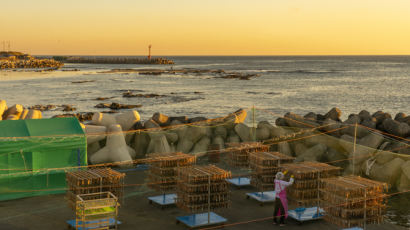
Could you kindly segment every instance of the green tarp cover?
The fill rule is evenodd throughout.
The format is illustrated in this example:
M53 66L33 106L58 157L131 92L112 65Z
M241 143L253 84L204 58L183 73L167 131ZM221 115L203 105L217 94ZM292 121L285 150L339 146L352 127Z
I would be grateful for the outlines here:
M0 200L5 200L36 195L64 192L65 184L65 170L71 167L87 165L86 138L84 132L76 118L53 118L51 119L15 120L10 120L0 121Z

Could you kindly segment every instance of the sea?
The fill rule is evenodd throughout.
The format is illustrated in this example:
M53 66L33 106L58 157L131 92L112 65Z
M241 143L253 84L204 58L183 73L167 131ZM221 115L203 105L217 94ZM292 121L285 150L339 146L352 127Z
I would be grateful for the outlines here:
M25 106L53 104L55 105L68 104L76 108L78 112L93 112L105 110L94 107L100 103L115 103L143 105L138 109L143 119L149 119L155 111L171 116L185 116L192 117L201 116L209 118L224 116L241 108L248 109L255 108L254 113L257 120L263 119L273 122L277 117L289 112L303 115L309 112L324 113L337 106L342 112L342 118L346 119L349 114L366 110L372 113L381 110L394 115L399 112L410 113L410 56L176 56L166 57L174 61L176 65L80 64L66 64L61 70L49 72L19 71L0 71L0 99L7 100L7 105L20 104ZM196 74L176 75L172 74L152 75L140 75L136 73L102 73L114 69L180 69L185 68L196 69L221 70L246 74L258 74L259 76L248 80L224 79L212 74ZM121 95L127 91L144 94L159 94L165 96L158 98L126 98ZM45 118L64 113L58 109L42 113ZM98 97L110 98L104 101L97 101ZM74 82L87 81L82 83Z
M266 120L272 122L278 117L290 112L302 115L311 112L324 114L332 108L337 106L342 112L342 119L346 119L349 114L366 110L372 113L380 110L394 115L400 112L410 114L410 56L177 56L165 57L174 61L175 65L74 64L66 64L61 70L37 72L33 70L0 71L0 99L6 100L8 105L21 104L25 106L42 105L71 105L77 110L73 112L64 112L59 109L43 112L44 118L65 113L106 111L110 109L101 109L94 107L100 103L109 103L134 104L143 105L138 110L143 120L150 119L153 113L160 112L169 116L181 116L214 118L224 116L241 108L248 110L254 121ZM192 69L221 70L244 74L258 74L249 80L223 79L214 74L183 74L141 75L135 72L123 73L106 73L113 69ZM410 197L407 193L389 199L390 208L387 215L389 222L410 228L410 216L409 211ZM134 93L164 95L156 98L123 97L123 93L128 91ZM100 97L109 98L103 101L95 99Z

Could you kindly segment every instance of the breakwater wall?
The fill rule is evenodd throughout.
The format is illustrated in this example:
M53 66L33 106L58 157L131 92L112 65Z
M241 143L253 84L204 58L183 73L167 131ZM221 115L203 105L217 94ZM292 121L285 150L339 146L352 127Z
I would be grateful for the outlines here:
M67 63L77 63L98 64L155 64L166 65L173 64L175 63L171 60L164 58L153 58L149 59L147 58L125 57L94 57L72 56L66 57L64 56L54 56L53 59Z

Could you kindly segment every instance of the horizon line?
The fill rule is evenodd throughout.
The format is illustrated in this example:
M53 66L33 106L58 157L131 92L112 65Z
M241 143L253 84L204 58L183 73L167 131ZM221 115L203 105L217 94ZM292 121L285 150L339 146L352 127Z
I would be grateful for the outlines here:
M209 57L213 56L228 57L233 57L240 56L244 57L248 56L258 57L256 56L263 57L286 56L410 56L410 52L409 54L274 54L270 55L260 54L206 54L202 55L202 54L197 55L193 54L182 55L178 54L163 54L153 55L150 57L162 57L167 56L182 57ZM34 56L132 56L147 57L146 53L145 55L137 54L31 54Z

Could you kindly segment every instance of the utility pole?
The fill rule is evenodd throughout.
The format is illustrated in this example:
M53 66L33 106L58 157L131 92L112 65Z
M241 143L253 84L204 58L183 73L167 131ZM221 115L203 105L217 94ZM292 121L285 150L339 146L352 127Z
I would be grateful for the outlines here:
M147 47L149 48L148 60L151 60L151 49L152 45L151 44Z
M8 51L11 51L10 46L10 41L8 41Z
M2 41L3 45L3 51L7 51L5 49L5 41Z

